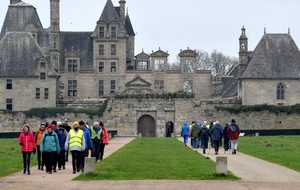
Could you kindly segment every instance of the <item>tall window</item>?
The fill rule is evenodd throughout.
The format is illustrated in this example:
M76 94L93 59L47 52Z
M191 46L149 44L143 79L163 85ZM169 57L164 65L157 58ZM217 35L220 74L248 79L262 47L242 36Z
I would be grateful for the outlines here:
M111 38L116 38L117 37L117 33L116 28L117 27L113 26L111 28Z
M99 46L99 55L104 55L104 46L105 45L101 44Z
M163 72L164 70L164 60L155 60L155 71L159 72Z
M116 55L116 44L111 44L111 55Z
M99 29L99 36L100 38L104 38L105 36L105 31L103 26L100 26Z
M36 99L40 99L40 88L36 88Z
M45 80L46 78L46 74L44 73L40 73L40 78L41 80Z
M186 60L184 66L184 72L189 73L193 73L193 69L192 60Z
M164 90L164 80L155 80L155 89L160 90Z
M68 72L71 73L77 72L77 60L75 59L69 59L68 62Z
M12 79L7 79L6 85L6 89L12 89Z
M77 80L68 80L68 96L77 96Z
M44 99L49 99L49 88L44 88Z
M137 62L137 70L148 70L148 62L146 61L141 61Z
M284 92L285 94L284 84L283 83L279 83L277 87L277 98L278 100L282 100L285 99Z
M115 92L116 86L116 81L115 80L111 80L111 91L109 92L114 93Z
M99 72L104 72L104 62L99 62Z
M12 99L6 99L6 109L11 110L12 110L13 106L13 102Z
M104 96L104 81L103 80L99 80L99 96L102 97Z
M116 72L116 62L111 62L111 72Z

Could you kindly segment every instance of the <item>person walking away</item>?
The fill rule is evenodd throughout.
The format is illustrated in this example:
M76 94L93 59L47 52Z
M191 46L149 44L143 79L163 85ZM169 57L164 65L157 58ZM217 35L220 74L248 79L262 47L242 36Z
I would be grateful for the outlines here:
M42 154L42 158L45 164L47 173L52 174L53 166L54 168L55 159L56 155L60 153L60 149L59 142L57 135L54 131L54 126L53 124L49 124L47 128L47 131L43 134L40 145L40 149Z
M208 148L209 134L209 129L205 126L207 125L202 125L202 127L201 127L199 132L198 135L201 142L201 147L203 151L203 154L206 154L206 149Z
M70 150L72 157L72 162L73 174L76 174L76 171L79 172L80 172L81 158L82 153L85 149L85 140L83 132L80 128L79 130L79 124L76 120L73 124L73 129L71 129L67 137L65 148L66 150Z
M96 158L96 162L100 161L99 160L100 143L100 141L102 138L102 129L100 125L99 126L99 122L94 122L94 124L92 128L91 129L91 136L93 144L94 150L92 153L92 157L95 157Z
M99 158L101 162L103 159L105 146L108 145L109 141L108 131L107 130L104 126L103 122L100 122L99 126L100 125L102 129L103 138L102 136L102 139L100 141L99 154Z
M187 146L189 135L190 128L186 122L185 122L181 129L181 137L183 137L183 142L185 146Z
M84 167L85 157L88 157L89 153L89 151L90 149L93 153L93 145L90 134L91 133L89 129L86 127L85 122L81 120L80 122L79 120L79 127L83 132L84 137L85 141L85 149L82 153L81 158L81 170L84 171Z
M42 170L43 172L44 163L41 157L42 157L40 149L40 142L44 133L46 132L46 128L45 123L41 123L40 127L37 131L35 135L35 139L37 156L38 166L38 170Z
M30 166L31 156L33 152L34 152L36 147L34 135L31 131L30 128L29 124L24 124L23 127L22 132L20 133L18 141L19 145L21 145L21 150L23 158L23 165L24 167L23 174L26 174L26 170L28 175L30 175Z
M228 133L231 146L232 154L236 154L236 152L238 145L238 140L240 132L240 128L239 127L236 123L234 119L232 119L232 122L229 127L227 131Z
M71 131L71 126L68 125L68 119L65 119L62 127L64 128L67 133L69 133L70 129ZM65 155L66 153L65 157L65 161L68 162L68 157L69 151L64 151L66 152Z
M224 140L223 139L224 143L223 141L224 146L224 150L227 151L229 148L229 138L228 131L229 125L228 122L222 130L222 136Z
M199 130L200 132L200 128L197 123L197 122L194 121L191 129L191 133L192 147L195 149L199 148L198 147L199 141L198 136Z
M64 128L63 127L59 127L59 132L61 137L61 141L59 141L60 147L60 152L58 156L58 170L61 170L62 167L64 171L65 169L65 144L67 136L67 133L66 133Z
M209 130L211 130L210 132L213 145L213 146L215 150L215 153L217 156L219 148L221 140L222 140L222 128L219 123L219 121L216 121L212 128Z

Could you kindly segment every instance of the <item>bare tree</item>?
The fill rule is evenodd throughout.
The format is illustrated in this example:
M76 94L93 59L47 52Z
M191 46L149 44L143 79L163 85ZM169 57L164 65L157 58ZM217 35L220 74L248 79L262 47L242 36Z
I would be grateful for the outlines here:
M198 55L196 59L197 65L197 70L211 70L210 59L209 60L209 55L208 53L201 50L197 50L195 51L199 54Z

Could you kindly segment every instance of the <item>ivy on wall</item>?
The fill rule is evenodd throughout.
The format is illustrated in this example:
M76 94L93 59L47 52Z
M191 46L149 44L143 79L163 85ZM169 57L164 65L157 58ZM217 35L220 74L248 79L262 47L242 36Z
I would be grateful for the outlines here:
M300 114L300 105L286 106L279 106L273 105L264 104L260 105L250 105L252 106L246 105L226 106L222 105L222 106L219 105L214 108L218 111L227 111L231 113L232 114L238 114L242 112L255 112L268 111L272 113L278 114L279 113L294 114L294 113L299 114Z
M108 103L107 99L102 105L101 107L97 108L68 108L64 107L46 108L33 108L27 111L22 112L26 115L26 117L32 118L30 117L38 117L42 119L49 117L57 117L57 114L65 115L63 114L67 113L81 114L85 114L89 115L89 119L93 119L93 116L96 116L101 117L105 111ZM14 115L15 114L19 112L17 112L5 110L5 113L10 113Z

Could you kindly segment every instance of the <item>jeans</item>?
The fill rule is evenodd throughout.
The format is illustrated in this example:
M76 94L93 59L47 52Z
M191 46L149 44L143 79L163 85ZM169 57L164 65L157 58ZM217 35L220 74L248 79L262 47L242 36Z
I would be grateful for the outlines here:
M192 140L192 147L194 148L198 148L199 143L199 139L196 137L195 136Z

